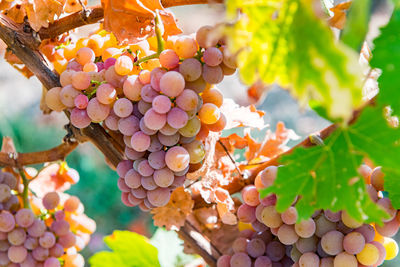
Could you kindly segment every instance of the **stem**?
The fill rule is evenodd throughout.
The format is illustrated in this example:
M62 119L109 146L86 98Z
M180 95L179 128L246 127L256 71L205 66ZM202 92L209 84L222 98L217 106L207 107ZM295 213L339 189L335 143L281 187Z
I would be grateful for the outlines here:
M24 208L29 209L31 209L28 197L29 187L29 181L26 176L22 167L20 170L19 168L19 173L21 176L23 181L23 185L24 187L22 195Z
M155 32L157 39L157 54L159 55L164 49L164 41L162 37L161 27L159 26L162 26L162 22L160 17L159 14L158 10L156 10L155 23Z
M157 58L160 55L157 53L155 53L153 54L139 59L132 65L137 66L138 66L138 65L151 59Z

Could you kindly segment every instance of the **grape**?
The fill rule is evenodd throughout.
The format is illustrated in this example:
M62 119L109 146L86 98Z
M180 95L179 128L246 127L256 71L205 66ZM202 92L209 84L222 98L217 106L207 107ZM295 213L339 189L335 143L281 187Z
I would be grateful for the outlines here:
M316 227L315 234L316 235L319 237L321 237L328 232L334 230L336 230L336 223L327 220L325 216L321 216L315 220Z
M296 247L297 249L300 253L313 252L317 251L317 246L318 238L314 235L308 238L299 238L297 242L296 243Z
M79 94L80 96L80 91L76 90L72 85L68 85L64 87L63 87L60 92L60 99L63 104L67 107L71 108L75 106L74 100Z
M251 206L256 206L260 203L259 198L259 194L257 188L253 185L246 185L242 190L241 195L244 203ZM197 141L198 142L201 144L202 144L201 142Z
M378 193L376 189L371 185L366 185L367 192L372 201L376 203L378 200Z
M378 250L379 252L379 258L375 265L378 266L380 266L384 262L386 255L386 251L384 246L380 243L376 241L372 241L370 244L374 245Z
M266 247L264 241L261 239L255 238L248 242L247 245L247 252L251 257L256 258L263 255L265 252Z
M185 82L183 77L179 72L173 71L169 71L162 76L159 84L161 92L170 97L177 97L183 91L185 86Z
M179 57L175 52L174 50L170 49L166 49L160 53L159 58L161 66L168 69L172 69L178 66L179 64Z
M21 227L27 228L28 227L33 224L35 217L35 216L31 210L29 209L21 209L16 213L15 218L15 220L17 224Z
M318 267L320 263L320 260L318 255L312 252L307 252L300 257L299 262L299 266L302 267Z
M303 238L308 238L315 234L316 229L316 225L314 221L310 218L311 219L301 221L301 222L295 224L295 230L298 235Z
M141 179L141 184L144 189L149 190L153 190L157 188L158 187L154 180L152 176L148 176L146 177L142 176Z
M141 90L141 96L142 100L146 101L147 102L151 103L155 97L159 95L157 91L153 90L153 89L150 84L146 84L148 85L144 85Z
M196 116L195 116L187 122L185 126L179 129L179 133L184 137L185 137L189 138L194 137L200 132L201 128L201 123L200 119Z
M10 212L2 210L0 214L0 231L5 232L10 232L15 226L15 221L14 217Z
M202 73L202 66L200 62L197 59L193 58L188 58L183 61L179 66L179 71L182 75L186 81L191 82L195 81L200 78L200 77Z
M64 210L68 212L72 212L76 211L81 203L78 197L74 196L70 196L64 203Z
M205 25L207 26L203 26L197 30L196 35L196 40L198 43L200 47L206 48L214 46L216 46L218 42L219 38L219 37L217 34L213 33L213 29L215 29L211 26Z
M128 195L127 200L132 206L136 206L140 204L143 200L135 197L130 193L127 195L127 197ZM129 206L128 204L127 206Z
M147 198L149 202L153 205L157 207L161 207L166 205L168 202L170 198L171 193L169 189L167 188L157 188L157 189L150 191L147 192Z
M255 207L247 205L248 204L243 204L238 208L237 212L237 216L240 221L246 223L250 223L256 220L255 211Z
M122 76L127 75L132 71L133 67L133 63L130 57L122 55L118 58L117 59L114 66L115 67L115 71L117 74Z
M174 174L176 176L182 176L187 174L189 170L190 166L189 164L186 168L181 171L175 171Z
M344 225L350 228L357 228L363 225L362 224L362 223L357 221L349 215L346 211L342 211L341 218Z
M271 241L267 246L266 251L266 255L273 261L280 261L285 255L285 246L279 242L277 241Z
M262 221L265 225L269 227L274 228L278 227L282 225L282 220L280 214L276 211L275 206L267 206L269 207L264 207L264 208L261 213Z
M379 251L377 247L371 244L367 243L362 250L362 251L357 254L357 259L361 264L366 265L373 265L377 263L379 259Z
M140 161L140 163L138 165L138 172L143 176L151 176L153 174L154 170L150 165L148 161L149 160L142 160L144 161Z
M19 263L23 262L26 258L28 254L28 252L25 247L21 246L11 246L8 250L7 254L10 261L14 263Z
M145 151L149 148L151 140L149 136L140 131L137 131L136 133L132 135L131 141L131 145L133 149L139 152L141 152Z
M212 89L211 89L204 91L202 95L203 103L211 103L217 106L217 107L221 107L223 103L223 96L221 92L218 89L214 88Z
M154 110L156 112L160 114L164 114L168 112L171 108L171 102L169 98L167 96L163 95L159 95L155 97L154 98L152 101L152 107Z
M7 236L8 240L11 245L16 246L22 245L25 241L26 237L26 233L24 229L22 228L16 228L9 232Z
M9 266L8 263L9 265L10 261L6 252L0 252L0 265L3 266ZM229 267L229 265L227 266Z
M178 172L183 170L187 167L188 167L190 160L190 156L188 152L182 147L171 147L167 152L165 157L165 161L168 168L175 172Z
M330 255L336 255L343 251L343 242L344 236L341 232L334 230L323 235L321 239L321 246L324 251L325 252Z
M365 243L369 243L373 241L375 236L375 230L373 226L367 224L363 224L362 226L354 230L356 231L354 232L358 232L362 234L365 240Z
M141 199L142 199L146 197L146 192L147 194L146 190L145 190L141 187L134 189L131 190L131 194L135 197Z
M159 91L160 91L160 80L167 71L163 69L159 68L156 68L152 70L150 75L151 79L151 85L154 90Z
M339 254L334 258L334 267L357 267L358 265L356 257L347 253L348 252L343 252Z
M74 105L79 109L86 109L87 105L88 105L88 101L89 101L87 96L82 94L80 94L76 96L74 100Z
M138 168L138 165L141 161L146 160L144 158L140 158L140 159L134 161L133 163L133 167L137 172Z
M90 100L87 107L87 114L92 121L95 122L100 122L106 119L110 112L110 106L99 103L96 97Z
M189 111L193 110L197 108L199 99L197 94L193 90L187 89L186 89L182 91L176 99L176 103L179 108L185 111Z
M141 84L150 84L151 80L150 74L152 73L148 70L141 70L138 76L138 78Z
M43 267L59 267L61 266L60 262L57 258L53 257L49 257L51 258L47 258L44 263Z
M291 245L297 242L299 238L299 237L296 233L293 225L288 225L284 224L280 226L278 231L278 235L277 235L281 243L285 244L286 245Z
M387 237L393 237L398 232L400 224L396 217L390 221L388 222L384 222L383 226L376 225L375 227L377 232L381 235Z
M83 66L84 65L91 62L94 62L95 58L95 54L92 49L91 49L87 47L82 47L84 48L81 48L77 51L75 59L77 62Z
M51 226L51 229L56 235L61 236L59 235L64 235L68 233L70 228L70 225L66 220L62 219L63 220L54 221Z
M237 67L236 59L236 55L232 55L229 50L225 47L223 47L223 54L224 58L223 59L223 63L228 67L234 69L238 68Z
M51 210L56 208L58 205L60 201L60 198L57 192L48 192L50 193L46 193L42 200L43 205L47 210Z
M91 122L91 117L90 119L86 111L87 110L74 108L71 112L70 119L72 125L80 129L85 128L89 126Z
M230 262L230 266L233 267L251 267L252 262L251 261L250 257L246 254L242 252L238 252L240 253L236 253L231 257Z
M132 168L132 162L129 160L124 160L119 163L116 168L116 171L119 177L125 177L126 173Z
M62 87L64 87L71 84L72 82L72 77L75 72L76 71L71 70L67 70L63 72L60 75L60 83Z
M88 73L80 71L79 72L75 72L72 77L72 85L75 89L79 90L83 90L88 89L91 83L91 79Z
M117 182L117 185L120 191L125 192L129 192L130 190L130 189L125 183L123 178L119 178Z
M253 228L256 232L263 232L268 230L268 227L266 226L262 223L258 221L258 219L254 221L251 224ZM257 219L257 216L256 217Z
M157 136L155 135L154 135L150 137L151 141L149 148L147 150L150 152L154 152L159 151L164 148L163 147L163 146L160 142Z
M62 102L60 97L60 93L62 89L61 87L54 87L48 91L45 97L45 102L48 107L52 110L60 112L61 111L65 109L66 107Z
M217 66L214 67L206 65L203 65L203 69L202 76L205 81L210 84L216 84L220 83L223 79L224 76L222 71L221 67Z
M49 232L45 232L39 239L39 244L44 248L49 248L53 247L56 241L56 238L53 233Z
M140 187L141 183L141 176L138 172L133 169L130 169L126 174L124 180L126 185L129 187L134 189Z
M203 143L197 140L195 140L188 144L184 144L183 147L188 151L190 158L190 164L193 164L200 163L205 157L206 152L204 147ZM258 193L256 190L257 195L256 198L258 202ZM246 202L244 202L247 204L250 204ZM254 202L255 201L251 202L254 203ZM250 195L249 198L251 197ZM257 205L252 205L255 206Z
M327 220L328 220L332 222L339 222L341 219L341 211L335 212L333 212L329 210L324 210L324 214Z
M201 77L196 80L192 82L186 82L185 88L190 89L191 89L197 93L199 94L205 90L207 86L206 81Z
M379 191L384 191L384 174L382 171L381 167L375 167L370 176L371 182L371 183L376 190Z
M64 247L64 248L68 248L72 247L75 243L76 241L76 237L72 232L68 232L67 234L60 236L59 235L58 243Z
M144 118L144 122L146 127L153 130L158 130L162 128L165 124L167 120L167 116L164 114L157 113L153 108L149 108L151 109L147 110L143 118Z
M269 166L261 172L261 181L265 188L272 186L277 176L278 167L274 166Z
M111 103L114 102L117 96L117 94L115 88L109 84L105 83L106 84L102 84L97 88L96 92L96 96L99 102L106 105Z
M166 152L161 150L159 151L153 152L149 154L148 159L148 161L150 165L153 169L158 170L164 168L166 165L165 160L165 156Z
M174 45L174 49L177 55L182 58L190 58L195 56L197 52L198 47L196 42L192 37L188 36L181 36L175 41Z
M236 68L231 68L226 65L223 63L218 66L222 69L222 71L224 76L228 76L232 75L236 72Z
M218 48L214 47L210 47L206 49L205 50L203 54L203 59L206 65L214 67L217 66L222 63L223 59L223 55L221 51Z
M219 257L217 263L217 267L230 267L230 262L231 256L229 255L223 255Z
M139 112L144 115L148 110L152 108L152 104L150 103L148 103L142 100L141 100L137 103Z
M17 189L17 179L10 173L7 172L3 173L3 184L4 184L8 185L10 189L15 190Z
M158 139L160 142L162 144L166 146L173 146L178 143L178 142L180 138L179 132L173 135L163 135L163 134L159 132L157 135Z
M173 184L174 180L174 173L170 170L168 168L164 168L155 171L153 176L156 184L161 187L167 187Z
M390 260L396 257L398 253L399 250L398 245L396 241L390 238L384 238L383 246L384 246L386 253L385 261L386 260Z
M121 192L121 201L125 206L130 207L136 206L135 205L135 204L130 202L129 197L130 194L131 196L131 193L125 192ZM142 201L141 199L139 203L143 202Z
M389 198L382 198L377 201L377 204L382 208L388 213L390 217L387 219L383 219L383 222L387 222L392 220L396 215L397 214L397 210L393 208L393 207Z
M118 129L121 133L125 135L130 136L134 135L135 133L139 131L140 127L140 123L138 118L132 115L130 116L125 118L121 118L118 122Z
M362 250L364 247L366 242L364 237L361 233L357 232L354 231L346 235L343 240L343 247L346 252L350 254L357 254L362 251Z
M133 110L133 105L131 101L129 99L125 98L120 98L114 103L113 110L116 115L122 118L128 117L132 112Z
M265 256L260 256L259 258L258 256L254 263L254 267L272 267L272 262L269 257Z
M119 117L115 116L117 115L111 114L112 112L113 114L113 110L112 110L108 117L106 118L104 122L107 128L113 131L117 131L118 129L118 125Z
M11 190L9 186L5 184L0 184L0 202L5 202L10 199L11 195Z
M66 71L67 70L71 70L75 72L81 71L83 70L82 65L81 65L77 62L74 60L73 60L67 63Z
M288 225L290 225L295 224L298 218L298 214L296 208L294 207L289 207L288 209L281 214L281 218L284 223Z
M141 90L143 86L136 75L131 75L133 76L128 76L126 80L124 81L123 86L123 92L126 98L127 98L132 101L139 101L141 98L140 93L141 95Z
M216 123L219 119L221 115L219 108L215 105L211 103L207 103L203 105L199 111L199 117L201 121L202 122L206 124L212 124Z
M249 241L244 237L239 237L233 242L232 247L234 253L245 252L247 251L247 245Z

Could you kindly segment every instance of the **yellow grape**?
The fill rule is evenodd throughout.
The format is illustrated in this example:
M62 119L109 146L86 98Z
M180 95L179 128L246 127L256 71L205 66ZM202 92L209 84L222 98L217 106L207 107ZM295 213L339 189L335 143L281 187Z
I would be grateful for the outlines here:
M115 63L115 71L117 74L122 76L127 75L132 71L133 67L133 63L130 57L126 56L122 55L124 56L120 56Z
M221 92L217 89L215 88L211 88L213 89L205 90L202 95L203 103L212 103L216 105L217 107L221 107L223 103L223 96Z
M47 106L51 109L55 111L61 111L65 109L67 107L61 102L60 93L62 88L60 87L54 87L48 91L45 97L45 102Z
M345 225L346 226L350 228L357 228L361 226L362 226L363 223L361 222L359 222L353 218L345 211L343 211L341 216L342 220Z
M211 131L215 132L219 132L223 130L225 127L227 123L227 121L226 117L222 112L220 118L217 122L213 124L208 125L208 129Z
M221 115L221 113L218 107L214 104L210 103L205 103L201 108L198 114L201 121L202 122L206 124L212 124L216 123L219 119Z
M386 255L385 260L390 260L394 259L397 255L399 251L399 248L397 243L394 239L385 237L384 240L383 245L386 251Z
M179 129L179 132L182 136L187 137L191 137L195 136L200 132L201 128L201 124L200 119L196 116L193 117L193 118L188 121L184 127Z
M373 265L378 261L379 257L379 252L378 248L371 244L367 243L361 252L360 252L356 255L357 259L361 264L369 266L369 265Z
M188 151L190 158L190 162L191 164L195 164L201 162L205 157L206 152L204 146L202 142L198 140L195 140L188 144L184 144L183 147Z

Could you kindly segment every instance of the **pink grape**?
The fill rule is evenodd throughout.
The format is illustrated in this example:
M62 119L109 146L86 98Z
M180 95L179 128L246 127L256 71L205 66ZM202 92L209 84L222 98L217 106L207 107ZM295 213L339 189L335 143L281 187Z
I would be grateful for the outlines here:
M261 172L260 176L262 184L266 187L268 187L272 186L276 178L278 168L275 166L269 166Z
M155 97L159 95L159 93L152 88L150 84L146 84L148 85L144 85L141 90L141 96L142 100L147 101L145 102L151 103Z
M58 243L59 243L65 248L69 248L73 246L74 245L76 241L76 237L72 232L68 232L67 234L60 236L59 235Z
M26 237L26 233L24 229L19 227L14 229L10 232L9 232L7 237L10 244L14 246L18 246L23 244L25 241Z
M171 193L169 189L167 188L157 188L157 189L150 191L147 192L147 198L149 202L153 205L157 207L161 207L166 205L168 202L170 198Z
M35 217L35 216L31 210L29 209L23 208L25 209L21 209L16 213L15 218L16 223L21 227L27 228L28 227L33 224Z
M160 80L162 77L167 71L161 68L154 68L151 72L150 76L151 78L151 85L154 90L159 91L160 91Z
M84 65L90 62L94 62L95 58L95 54L92 49L87 47L83 47L78 50L76 54L76 61L83 66Z
M72 76L72 86L78 90L83 90L87 89L90 85L91 82L89 74L85 72L80 71L75 73Z
M179 133L175 133L174 135L163 135L160 131L157 135L158 139L160 142L162 144L166 146L172 146L176 145L179 141L180 140L180 136Z
M151 139L150 145L148 149L146 149L150 152L154 152L159 151L163 148L163 146L159 141L158 137L156 135L152 135L150 139Z
M87 105L88 105L88 101L89 101L87 96L82 94L78 94L74 100L74 104L76 108L77 107L79 109L86 109Z
M50 192L45 194L42 200L43 206L48 210L52 210L56 208L60 202L60 197L58 193L56 192Z
M53 247L56 241L56 238L53 233L49 232L45 232L39 239L39 244L44 248L49 248Z
M254 221L251 224L253 228L256 232L263 232L269 229L268 228L267 226L266 226L262 223L258 221L258 219ZM257 216L256 217L257 219Z
M103 70L104 68L105 70L104 63L102 62L97 62L95 63L97 67L97 71L99 72Z
M142 176L141 179L141 184L144 189L149 190L153 190L157 188L158 187L154 180L152 176L148 176L146 177Z
M69 62L68 62L67 66L67 70L72 70L76 72L82 71L83 70L83 66L74 60L73 60Z
M295 224L295 230L298 235L303 238L308 238L312 236L315 233L316 229L316 225L313 219L309 218L311 219L301 221L301 222Z
M292 245L298 241L299 237L296 233L293 225L288 225L284 224L279 227L278 233L277 235L281 243L285 244L286 245Z
M141 187L140 187L136 189L132 189L131 191L132 195L136 197L137 198L142 199L146 197L146 190L145 190Z
M86 110L85 109L81 109L75 108L71 111L70 121L71 119L71 124L76 127L81 129L89 126L91 122L91 119L88 115Z
M151 80L150 74L152 73L148 70L143 70L141 71L140 72L138 76L139 81L144 85L145 84L150 84Z
M61 266L60 262L57 258L53 257L51 257L46 259L43 265L43 267L59 267Z
M115 65L110 67L105 71L105 80L110 84L116 88L122 88L124 83L127 78L127 76L124 76L120 75L116 72Z
M204 80L208 83L212 84L216 84L220 83L223 79L223 75L224 77L222 70L219 66L212 67L205 64L204 66L203 64L203 71L202 76Z
M162 150L154 152L153 152L149 154L148 159L148 161L150 165L153 169L158 170L164 168L166 165L165 160L165 156L166 152Z
M141 90L143 86L136 75L131 75L133 76L128 76L126 80L124 81L123 86L123 92L126 98L127 98L132 101L139 101L141 98Z
M246 204L242 204L238 209L237 212L237 216L240 221L246 223L250 223L256 220L255 211L255 207Z
M383 226L376 225L376 231L381 235L387 237L393 237L398 232L400 224L396 217L394 219L388 222L384 222Z
M214 46L216 46L219 40L219 35L214 33L214 27L207 25L205 25L198 29L196 33L196 40L198 43L200 47L206 48Z
M14 217L10 212L2 210L0 214L0 231L5 232L10 232L15 226L15 221Z
M168 69L172 69L178 66L179 64L179 57L175 52L174 50L170 49L166 49L160 53L159 58L161 66Z
M140 158L144 156L145 152L139 152L132 149L128 147L125 147L125 155L126 155L128 159L133 160L139 159ZM130 140L129 141L130 143Z
M173 71L169 71L162 76L160 80L160 90L166 95L170 97L175 97L179 95L184 89L185 85L185 82L183 77L179 72Z
M117 58L110 57L108 58L104 61L104 68L106 69L110 68L110 67L115 65L116 59Z
M331 221L332 222L337 222L341 220L341 211L337 212L333 212L329 210L324 210L324 214L327 220Z
M222 63L223 59L223 55L221 51L218 48L214 47L210 47L206 49L203 54L203 59L206 65L213 66L213 67L217 66Z
M229 255L223 255L219 257L217 261L217 267L230 267L230 262L231 256Z
M23 262L26 258L28 254L28 252L26 248L22 246L12 246L7 250L9 260L14 263L19 263Z
M96 96L99 102L106 105L111 103L114 102L117 96L117 93L115 88L109 84L105 83L106 84L102 84L97 88L96 95Z
M319 266L320 262L319 256L316 254L312 252L307 252L300 257L299 262L300 266L305 267L310 267Z
M231 267L251 267L252 262L251 261L250 257L246 254L242 252L238 252L240 253L236 253L231 257L230 264Z
M183 110L186 111L188 111L196 109L197 105L198 105L199 99L198 95L192 90L188 89L184 89L181 94L177 97L176 102L177 106Z
M193 58L188 58L183 61L179 66L179 71L182 75L186 81L192 82L200 78L200 77L202 73L202 66L200 62L197 59Z
M106 119L110 112L110 106L102 104L98 101L96 97L90 100L87 107L87 113L89 117L94 122L100 122Z
M149 148L151 140L149 136L140 131L137 131L136 133L132 135L131 141L131 145L133 149L139 152L141 152L145 151Z
M107 128L113 131L117 131L118 129L118 125L119 117L118 117L115 115L110 113L108 117L106 118L104 122Z
M299 238L295 245L297 250L301 253L303 254L307 252L313 252L317 251L317 247L318 239L316 236L312 236L308 238Z
M126 184L123 178L119 178L117 182L118 189L123 192L129 192L130 190L130 189Z
M141 100L137 103L138 105L138 111L143 115L150 109L152 108L152 104L150 103L148 103L142 100Z
M167 168L163 168L161 169L155 170L154 175L153 173L154 180L157 185L161 187L167 187L173 184L174 180L174 173L170 170Z
M336 230L336 223L327 220L325 216L319 216L315 221L316 228L315 233L318 237L321 237L328 232L334 230Z
M140 119L140 121L139 126L141 131L148 135L153 135L157 133L157 130L155 130L151 129L146 126L144 121L144 117Z
M66 87L64 86L69 85L72 83L72 77L75 72L76 71L71 70L67 70L63 72L60 75L60 83L62 87Z
M170 126L174 128L179 129L185 126L188 121L188 116L186 112L179 108L177 108L175 107L170 110L167 115L167 121Z
M286 224L290 225L295 224L298 218L298 213L295 207L289 207L288 209L281 214L282 221Z
M28 250L32 250L38 246L38 239L33 237L28 236L25 241L24 243L24 247L28 249Z
M143 200L135 197L130 193L128 195L127 201L128 199L128 201L131 205L136 206L140 204Z
M363 235L361 233L357 232L354 231L346 235L343 240L343 247L346 252L350 254L357 254L360 252L361 252L365 245L365 239Z
M189 153L182 147L177 146L169 149L166 154L165 159L166 164L168 168L175 172L183 171L187 167L188 167L190 159Z
M266 255L273 261L280 261L285 255L285 249L284 245L277 241L271 241L267 246L266 251Z
M138 118L132 115L130 116L125 118L121 118L118 122L118 129L121 133L125 135L132 136L132 135L140 130L139 124L140 122Z
M63 104L67 107L71 108L75 106L74 100L77 96L81 94L80 91L76 90L72 85L68 85L64 87L63 87L60 92L60 99Z
M140 161L140 163L138 165L138 172L143 176L151 176L153 174L154 170L150 165L148 161L149 160L142 160L144 161Z
M125 183L128 187L133 189L138 188L140 187L141 183L141 176L138 172L133 169L130 169L126 174L124 179Z
M201 77L196 80L192 82L186 82L185 88L190 89L191 89L197 93L199 94L200 93L204 91L207 85L205 79L204 81L203 77Z
M38 246L32 251L32 255L35 260L40 261L44 261L49 255L49 250L40 246Z
M257 258L254 263L254 267L272 267L272 262L269 257L265 256L261 256Z
M254 238L247 244L247 252L251 257L256 258L263 255L265 252L266 247L264 242L262 239Z
M132 168L132 161L128 160L124 160L120 162L119 163L116 168L116 171L119 177L125 177L126 173Z
M335 230L332 230L322 236L321 241L321 246L325 253L326 253L333 256L338 254L343 251L343 241L344 237L343 233L340 232Z
M129 195L131 195L131 193L125 192L121 192L121 201L124 205L128 207L132 207L135 206L129 199ZM141 199L139 203L143 201Z
M156 112L160 114L164 114L168 112L171 108L171 101L167 96L163 95L157 95L152 101L152 107L154 110Z
M251 206L256 206L260 203L259 198L259 194L257 188L253 185L248 185L243 188L241 193L244 203Z
M362 234L365 239L365 242L368 243L372 242L374 240L375 236L375 231L374 227L368 224L363 224L362 226L356 229L355 228L355 232L358 232Z
M120 98L114 103L113 110L116 115L122 118L128 117L132 113L133 109L133 105L131 101L129 99L125 98Z
M58 236L67 234L69 232L70 226L69 222L65 221L67 220L61 219L63 220L54 221L51 226L51 230Z
M158 130L162 128L165 124L167 120L167 116L164 114L157 113L153 108L149 108L151 109L147 110L144 116L144 122L146 127L153 130Z

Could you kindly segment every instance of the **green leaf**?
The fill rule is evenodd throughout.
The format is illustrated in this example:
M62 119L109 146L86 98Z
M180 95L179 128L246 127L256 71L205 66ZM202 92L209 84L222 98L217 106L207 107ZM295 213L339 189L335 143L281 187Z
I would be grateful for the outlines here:
M365 37L368 31L371 7L371 0L353 0L351 7L348 14L345 27L341 34L341 40L347 45L356 51L360 51L362 45L365 39Z
M196 256L185 254L183 251L183 240L179 239L177 233L174 231L167 231L162 228L158 228L152 238L150 242L158 249L159 253L158 257L162 267L177 267L184 266L194 260Z
M276 82L285 87L304 104L311 99L318 102L326 108L330 119L340 118L345 120L350 118L353 108L359 106L361 99L361 72L355 52L334 40L333 34L325 22L314 14L312 0L279 0L269 1L247 0L227 0L227 6L228 16L235 17L239 8L241 12L240 19L232 26L227 29L229 38L229 46L234 52L239 51L238 60L241 78L246 83L251 84L260 78L266 83L270 84Z
M136 233L128 231L121 231L115 230L113 234L104 238L104 241L113 252L106 251L98 252L89 259L89 262L92 267L107 267L111 266L128 267L156 267L160 266L158 259L157 250L154 246L150 244L147 238Z
M400 1L396 1L396 6L389 22L385 27L381 29L381 35L374 40L374 45L373 56L369 64L374 68L378 68L382 70L382 74L378 79L380 90L378 97L378 102L382 105L390 105L395 115L400 115L400 92L398 86L400 82L400 37Z
M386 174L385 179L385 189L388 193L396 209L400 206L400 171L398 167L398 160L400 156L400 129L390 127L383 116L381 107L375 108L366 108L358 119L356 123L346 128L342 127L336 130L330 137L325 140L325 145L306 148L299 147L292 153L282 158L281 164L285 165L279 168L277 180L273 186L261 191L262 196L272 193L276 193L278 197L277 210L282 212L292 204L296 197L300 196L296 206L298 210L300 219L309 218L316 209L329 209L333 211L347 210L350 215L359 221L370 222L379 222L388 215L373 203L366 192L365 183L357 171L364 157L371 159L375 164L383 166L383 170Z

